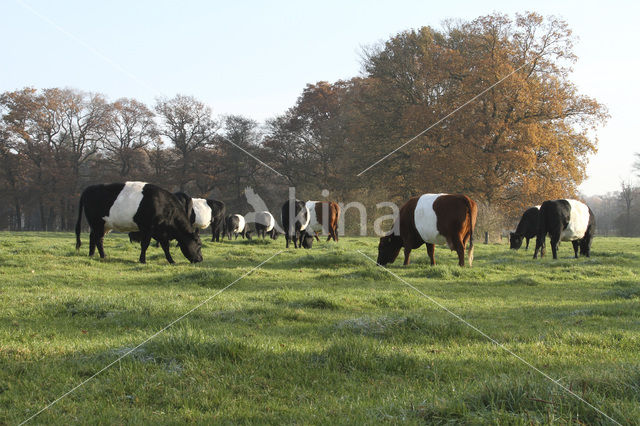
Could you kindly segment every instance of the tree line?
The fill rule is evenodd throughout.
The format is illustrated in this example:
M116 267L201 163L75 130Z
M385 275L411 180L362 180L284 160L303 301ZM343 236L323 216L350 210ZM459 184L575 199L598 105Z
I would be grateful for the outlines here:
M471 196L481 205L480 226L488 229L509 226L523 209L544 199L576 196L577 186L584 180L588 156L596 152L597 140L592 131L608 119L607 109L596 100L580 93L570 79L571 65L576 61L571 30L564 21L527 12L514 18L496 13L469 21L446 22L441 28L424 27L401 32L377 45L363 49L361 75L346 80L308 84L290 109L262 123L237 114L214 117L210 108L195 97L182 95L158 99L152 107L131 98L110 101L103 95L65 88L40 89L28 88L0 94L0 228L17 229L69 230L75 220L78 196L85 186L95 183L141 179L196 196L209 196L226 202L233 211L244 212L243 189L251 185L275 211L288 194L287 187L294 186L300 199L322 199L321 190L329 190L331 200L359 201L372 208L380 201L402 202L412 195L428 192L462 192ZM371 168L376 161L420 133L416 139Z

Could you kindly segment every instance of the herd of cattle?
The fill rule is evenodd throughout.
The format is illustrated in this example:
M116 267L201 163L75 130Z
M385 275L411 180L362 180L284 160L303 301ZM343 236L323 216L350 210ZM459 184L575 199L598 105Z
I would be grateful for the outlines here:
M103 237L112 230L129 233L130 241L140 242L141 248L139 262L146 263L146 251L153 238L162 248L168 263L174 263L170 251L170 241L175 239L184 256L192 263L203 261L199 230L211 227L212 241L220 241L221 234L230 239L239 237L251 239L251 234L276 239L280 233L274 217L269 211L256 212L253 216L254 229L250 230L245 216L238 214L226 214L225 204L221 201L191 197L183 192L171 193L151 183L132 182L94 185L85 189L80 198L78 218L76 225L76 249L80 248L83 210L90 227L90 242L89 255L93 256L97 247L100 257L104 259ZM468 243L468 262L471 267L473 260L473 237L478 211L476 203L465 195L439 194L424 194L409 199L400 209L393 231L380 238L377 263L383 265L394 262L403 247L404 265L408 265L411 251L425 244L432 265L435 265L434 250L436 244L445 244L457 253L460 267L465 265L465 248ZM576 259L579 253L588 257L595 229L594 215L590 208L580 201L560 199L546 201L525 211L515 231L510 234L511 249L519 249L525 238L527 249L531 238L536 237L534 258L545 253L545 237L550 235L553 258L557 258L558 241L572 241ZM311 248L321 229L327 235L327 240L339 241L337 229L341 210L337 203L328 201L303 201L290 199L283 203L280 217L287 248L292 240L295 247Z

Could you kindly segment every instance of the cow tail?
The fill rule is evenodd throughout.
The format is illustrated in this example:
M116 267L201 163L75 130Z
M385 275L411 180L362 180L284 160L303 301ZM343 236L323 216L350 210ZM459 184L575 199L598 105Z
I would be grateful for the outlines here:
M476 223L477 215L477 207L473 201L467 197L467 201L469 228L469 238L468 257L469 267L471 267L473 262L474 256L474 243L473 234Z
M83 210L84 194L82 194L80 198L79 207L78 217L75 229L76 237L76 251L77 249L78 251L81 246L81 241L80 237L81 231L81 226Z

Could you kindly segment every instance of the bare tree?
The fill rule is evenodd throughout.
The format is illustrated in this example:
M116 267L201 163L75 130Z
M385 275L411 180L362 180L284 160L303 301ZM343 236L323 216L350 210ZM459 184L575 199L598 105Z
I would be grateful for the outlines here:
M194 172L193 168L194 154L197 150L202 149L212 142L216 129L217 124L212 117L212 112L210 108L192 96L178 95L170 99L158 99L155 109L161 121L159 132L170 141L177 156L176 172L180 190L184 190L187 183L194 180Z
M632 227L631 212L636 193L636 190L633 186L630 180L626 182L621 180L621 189L619 194L620 200L623 206L623 220L624 228L622 231L622 235L627 236L632 236Z
M133 99L122 98L110 104L108 120L106 127L106 137L103 145L108 159L118 171L118 175L122 178L127 178L131 173L136 156L149 145L157 134L157 130L154 119L154 113L142 103Z

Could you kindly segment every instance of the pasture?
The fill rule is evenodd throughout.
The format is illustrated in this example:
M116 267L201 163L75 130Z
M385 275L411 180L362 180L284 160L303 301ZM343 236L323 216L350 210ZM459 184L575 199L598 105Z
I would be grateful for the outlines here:
M376 259L377 238L343 238L337 243L315 243L312 250L286 250L35 418L35 424L242 423L325 423L348 424L377 423L497 423L501 424L562 423L609 424L608 420L549 381L359 254L357 249ZM77 254L72 233L0 233L0 424L17 424L285 247L285 240L212 243L203 235L203 263L192 265L173 247L176 266L167 264L160 249L149 248L146 265L137 264L139 245L130 244L125 234L105 237L106 260L88 258L88 233L83 233L83 246ZM389 270L482 330L622 424L640 424L640 239L595 238L591 258L573 259L570 243L560 244L559 260L531 260L532 250L510 251L507 245L476 245L474 268L460 268L455 253L440 247L436 249L437 266L429 267L425 248L412 252L412 266L401 267L402 254Z

